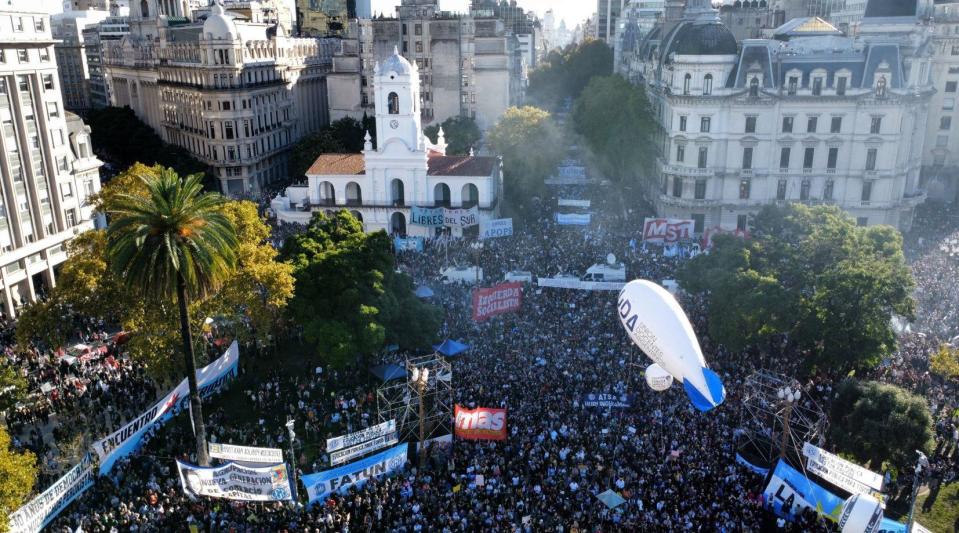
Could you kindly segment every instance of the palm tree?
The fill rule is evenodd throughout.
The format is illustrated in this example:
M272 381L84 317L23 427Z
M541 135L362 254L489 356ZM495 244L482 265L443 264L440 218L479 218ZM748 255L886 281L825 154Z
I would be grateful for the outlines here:
M201 175L191 175L182 180L172 169L162 168L157 175L139 176L146 189L142 194L122 194L111 212L111 221L107 231L107 251L111 267L129 288L157 301L178 301L185 368L188 378L193 421L197 445L197 460L203 467L209 464L200 396L197 383L193 340L191 335L189 306L191 299L209 295L233 272L236 262L237 235L233 223L219 211L224 198L216 193L202 193Z

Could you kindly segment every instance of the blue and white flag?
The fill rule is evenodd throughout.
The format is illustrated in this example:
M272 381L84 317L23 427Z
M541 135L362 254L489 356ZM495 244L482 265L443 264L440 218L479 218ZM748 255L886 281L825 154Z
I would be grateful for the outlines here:
M589 213L585 214L577 214L569 213L571 214L557 213L555 216L557 224L562 225L574 225L585 226L590 224L591 220L591 216Z
M76 466L72 468L43 492L9 516L9 524L11 533L34 533L39 531L53 520L61 511L93 485L95 476L95 471L91 454L87 453Z
M321 502L334 492L344 493L352 486L361 487L369 479L388 474L404 468L407 458L407 442L377 454L337 468L318 473L305 475L301 478L308 494L310 503Z

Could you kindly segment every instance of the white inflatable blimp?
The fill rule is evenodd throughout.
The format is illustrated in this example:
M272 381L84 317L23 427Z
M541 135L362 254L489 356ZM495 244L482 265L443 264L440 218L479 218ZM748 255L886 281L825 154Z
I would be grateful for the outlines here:
M878 533L883 519L883 509L881 503L871 496L864 494L854 494L844 502L838 522L842 533Z
M633 280L620 291L617 315L633 342L663 370L681 383L692 404L699 410L705 412L721 404L725 398L725 390L718 375L708 368L689 320L673 296L658 284L645 280ZM656 387L661 387L661 383L656 383Z
M657 364L654 363L648 366L645 371L645 379L648 386L652 389L658 392L664 391L670 388L674 380L672 375Z

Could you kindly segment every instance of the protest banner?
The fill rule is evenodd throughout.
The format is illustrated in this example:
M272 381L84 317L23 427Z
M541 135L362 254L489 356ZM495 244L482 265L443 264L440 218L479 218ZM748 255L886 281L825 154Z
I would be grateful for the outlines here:
M284 462L282 449L273 448L249 447L229 444L209 442L208 447L209 457L230 461L239 461L245 463L255 463L269 465L273 465Z
M595 291L620 291L627 284L624 282L590 282L584 281L574 278L542 278L537 278L537 285L540 287Z
M82 460L48 488L16 511L9 515L9 527L11 533L36 533L48 524L65 508L93 485L95 477L92 454L87 453Z
M394 248L396 252L407 251L423 252L424 250L425 241L423 237L418 236L410 237L404 237L396 236L394 239Z
M407 443L403 443L380 453L337 468L318 473L304 475L301 479L307 490L310 503L322 502L331 494L335 492L344 493L351 487L361 487L368 479L389 474L404 467L407 457Z
M588 200L562 199L562 198L558 200L558 206L561 207L589 208L591 206L591 202Z
M585 226L590 224L591 220L591 214L575 214L571 213L567 214L561 213L556 213L555 218L558 225L572 225Z
M186 495L192 499L202 496L242 501L255 501L266 502L292 500L291 487L286 465L282 463L268 466L244 466L232 462L216 467L201 467L176 460L182 487Z
M673 243L682 240L687 240L692 238L695 226L695 221L688 219L646 218L644 223L643 236L643 242L660 243Z
M513 223L512 218L507 218L505 219L501 219L485 220L480 222L479 239L482 240L494 238L512 236L513 234Z
M854 494L870 494L881 491L883 482L882 476L809 443L805 442L801 453L807 458L807 470L838 487Z
M472 294L472 312L474 321L480 322L492 317L520 309L522 304L522 283L517 282L513 283L503 283L492 287L475 289Z
M380 437L396 433L396 424L395 420L390 420L359 431L341 436L327 439L326 444L326 452L328 453L348 447L354 446Z
M719 235L732 235L740 238L749 239L749 232L744 230L737 229L729 230L724 229L719 226L715 226L710 228L706 228L703 233L700 242L702 250L707 250L712 248L714 238Z
M350 447L342 449L329 453L331 466L335 466L349 461L355 458L380 449L396 444L398 440L397 432L375 438Z
M156 424L165 422L184 409L189 405L189 387L186 377L177 386L152 407L117 430L92 445L100 460L100 474L105 475L110 472L114 463L119 459L132 453L138 448L144 434ZM201 397L206 398L221 390L233 378L237 375L239 355L238 345L235 340L224 354L214 362L201 369L197 370L196 375Z
M506 409L488 408L480 407L470 410L455 404L454 410L455 417L454 433L456 437L469 440L505 440L507 436L506 423Z
M444 225L444 210L442 207L434 208L429 208L413 206L411 209L410 224L429 227L439 227Z
M634 399L633 395L623 394L593 393L589 393L584 396L581 405L585 407L614 408L618 409L631 407L633 403Z
M454 209L446 208L443 210L444 226L466 228L479 224L479 213L477 205L467 209L459 208Z

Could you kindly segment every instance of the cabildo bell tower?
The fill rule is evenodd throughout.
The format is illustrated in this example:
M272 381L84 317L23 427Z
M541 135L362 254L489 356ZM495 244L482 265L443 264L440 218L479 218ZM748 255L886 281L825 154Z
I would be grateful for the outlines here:
M374 71L375 105L377 136L377 151L382 153L393 141L401 141L409 151L420 151L426 148L425 137L422 132L419 75L417 67L404 58L394 48L394 54L382 63L377 65Z

